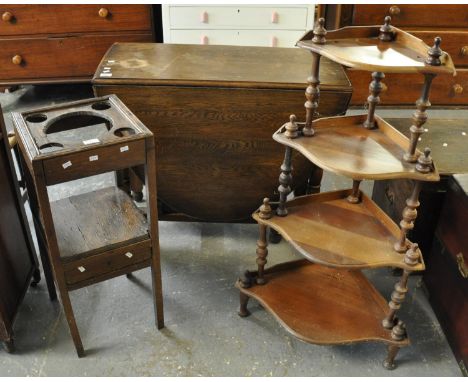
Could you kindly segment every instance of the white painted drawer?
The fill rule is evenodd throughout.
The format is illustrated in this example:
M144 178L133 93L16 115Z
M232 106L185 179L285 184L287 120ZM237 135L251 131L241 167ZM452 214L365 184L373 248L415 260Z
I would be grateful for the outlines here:
M292 31L278 30L171 30L171 43L198 44L221 45L234 45L259 46L294 47L296 43L305 32L301 30Z
M305 4L303 7L259 6L208 6L169 6L170 29L269 29L300 29L305 30L307 26L307 21L309 9ZM309 15L309 18L314 16Z

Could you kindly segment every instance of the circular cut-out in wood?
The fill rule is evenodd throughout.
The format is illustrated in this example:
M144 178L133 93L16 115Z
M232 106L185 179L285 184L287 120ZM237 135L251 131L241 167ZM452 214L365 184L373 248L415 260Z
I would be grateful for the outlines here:
M29 116L28 116L25 118L27 122L34 123L41 123L47 120L47 116L44 114L33 114Z
M38 146L42 153L55 151L62 149L63 147L63 145L59 143L55 142L51 142Z
M112 107L111 106L108 102L96 102L91 105L92 109L97 110L106 110Z
M114 135L118 136L119 137L123 137L136 134L135 133L135 131L133 128L127 127L123 127L115 130Z

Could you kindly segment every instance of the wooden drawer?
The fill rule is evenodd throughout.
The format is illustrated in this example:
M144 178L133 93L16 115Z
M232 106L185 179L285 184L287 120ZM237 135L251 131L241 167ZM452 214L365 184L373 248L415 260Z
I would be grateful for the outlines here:
M308 10L307 6L301 7L265 7L231 6L227 7L219 6L174 6L169 8L170 26L171 29L275 29L306 29L308 14Z
M305 33L301 30L295 31L273 30L184 30L171 30L171 42L175 43L192 44L227 45L261 46L284 47L294 47L299 38Z
M456 66L468 66L468 32L462 31L417 31L407 30L412 34L422 39L427 45L432 46L434 42L434 38L438 36L442 38L442 42L441 46L443 50L449 53Z
M51 185L114 170L140 165L145 163L145 142L143 138L139 140L101 147L80 152L72 153L66 156L62 156L44 160L44 170L47 185Z
M385 16L389 15L393 18L391 24L398 27L406 27L410 26L425 27L431 26L432 28L445 27L451 28L458 27L466 28L468 21L468 7L465 5L455 5L451 4L437 5L433 4L429 5L399 4L401 5L384 4L380 5L370 4L359 4L354 6L353 25L381 25Z
M125 273L125 270L130 268L134 269L134 266L142 263L148 266L147 262L151 257L151 242L149 239L145 241L116 249L108 252L94 255L78 260L74 260L70 262L64 263L65 278L68 285L73 285L92 279L99 279L100 276L107 276L111 273L118 275Z
M382 105L414 105L420 94L424 79L423 75L417 74L387 74L383 82L388 88L380 95ZM468 102L468 70L457 70L457 76L440 76L435 78L431 87L430 100L433 105L466 105ZM371 74L367 72L347 70L347 73L354 89L351 104L354 105L363 106L368 96L368 86L371 80Z
M90 5L31 5L0 5L0 13L2 17L0 21L0 36L13 35L64 33L89 32L118 31L150 31L152 27L151 18L151 5L115 5L111 4L101 5L96 4ZM106 17L102 17L105 13L100 9L105 9L109 12ZM9 16L11 17L9 21L3 21Z
M105 52L115 41L128 42L146 42L152 41L152 34L102 35L56 38L0 39L2 48L0 52L0 83L4 80L23 79L21 80L47 78L74 77L91 77ZM13 57L17 56L21 58L17 64L13 63Z

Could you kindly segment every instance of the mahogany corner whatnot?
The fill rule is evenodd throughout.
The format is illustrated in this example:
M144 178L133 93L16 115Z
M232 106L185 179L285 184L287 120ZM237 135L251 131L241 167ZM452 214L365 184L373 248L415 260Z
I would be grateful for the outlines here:
M417 149L427 118L426 109L430 107L429 92L433 78L440 74L456 74L451 57L440 48L441 39L437 36L431 48L414 36L390 25L391 17L386 17L383 26L348 27L328 32L324 28L325 20L321 18L314 29L303 36L296 45L312 52L312 68L305 94L305 122L298 122L295 115L273 135L273 139L286 147L279 179L279 202L274 210L268 197L252 216L258 222L260 233L256 252L258 269L254 272L247 271L235 284L240 291L240 317L248 316L247 304L250 297L258 300L291 333L303 341L318 344L341 344L364 341L378 341L388 344L388 353L382 365L389 370L395 368L395 358L400 348L409 344L405 324L396 316L407 293L407 281L411 272L425 270L425 265L419 246L408 239L408 232L413 229L419 203L419 193L423 182L437 182L440 178L427 147L421 151ZM322 55L350 69L372 71L372 80L369 87L368 110L364 115L317 118L320 90L319 68ZM408 138L374 112L379 101L384 73L420 73L425 78ZM351 189L290 198L293 167L291 161L293 148L321 168L353 179ZM369 198L358 189L363 179L411 179L415 185L407 200L399 227ZM265 270L268 254L267 227L280 233L305 259L281 264ZM404 270L401 278L396 284L388 304L360 270L364 268L396 267Z
M153 135L127 108L116 96L111 96L77 101L13 114L14 121L32 212L39 224L38 240L47 248L48 258L43 268L51 267L54 280L58 290L78 356L85 355L69 296L70 291L151 266L156 324L161 329L164 325L158 230L154 143ZM48 186L111 171L115 171L134 166L144 166L147 177L147 208L145 214L137 207L127 192L116 186L104 188L51 202L48 193Z

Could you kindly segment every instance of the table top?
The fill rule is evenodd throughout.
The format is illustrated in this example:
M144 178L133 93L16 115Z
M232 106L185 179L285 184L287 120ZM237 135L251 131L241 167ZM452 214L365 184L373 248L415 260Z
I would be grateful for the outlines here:
M115 43L106 53L97 69L93 80L93 84L119 84L126 83L139 84L205 86L223 86L249 88L270 88L305 89L307 80L311 70L311 54L303 49L237 46L142 43ZM320 70L321 89L338 89L351 92L351 85L341 65L324 59Z
M430 147L432 157L440 175L448 175L468 173L468 120L464 119L429 119L422 127L428 130L421 136L421 140L418 144L418 148L422 150L426 147ZM411 135L409 129L412 124L412 119L406 118L385 118L385 120L391 124L398 130L408 137Z

